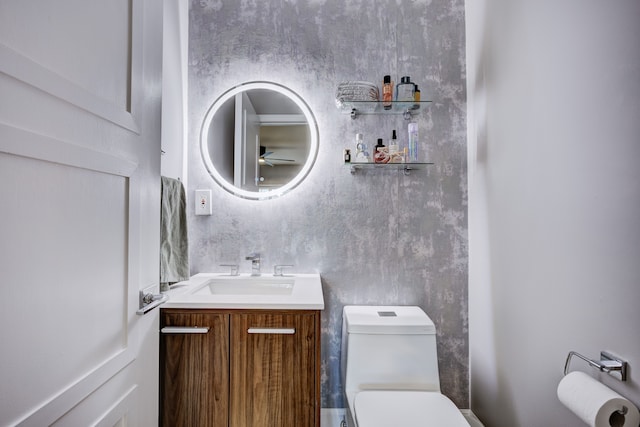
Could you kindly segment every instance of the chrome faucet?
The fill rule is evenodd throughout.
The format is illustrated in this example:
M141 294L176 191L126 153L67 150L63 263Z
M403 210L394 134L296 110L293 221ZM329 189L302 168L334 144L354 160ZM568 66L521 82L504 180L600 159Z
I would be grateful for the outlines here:
M244 259L253 261L252 262L252 271L251 276L259 276L261 275L260 268L260 254L256 252L250 254Z

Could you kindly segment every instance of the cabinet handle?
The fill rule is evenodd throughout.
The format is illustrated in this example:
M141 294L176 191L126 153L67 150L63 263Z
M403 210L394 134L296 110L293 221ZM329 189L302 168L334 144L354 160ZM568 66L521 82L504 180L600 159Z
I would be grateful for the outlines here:
M291 335L295 334L295 328L250 328L246 331L250 334L274 334L287 335Z
M166 334L205 334L209 332L209 327L191 327L181 326L183 327L177 326L168 326L161 329L161 333Z

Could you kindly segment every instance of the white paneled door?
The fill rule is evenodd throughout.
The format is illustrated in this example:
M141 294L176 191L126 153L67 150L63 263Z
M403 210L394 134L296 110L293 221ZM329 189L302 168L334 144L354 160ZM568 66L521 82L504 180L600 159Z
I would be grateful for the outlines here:
M33 0L0 0L0 426L154 426L158 419L158 310L137 316L139 290L158 292L162 2L155 0Z

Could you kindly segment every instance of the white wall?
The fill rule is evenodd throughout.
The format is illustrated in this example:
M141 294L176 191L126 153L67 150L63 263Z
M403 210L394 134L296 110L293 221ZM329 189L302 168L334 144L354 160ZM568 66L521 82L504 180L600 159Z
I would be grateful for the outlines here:
M188 17L189 9L188 0L164 0L163 7L163 71L162 94L162 150L164 154L162 158L161 169L161 175L182 180L186 187L187 172L186 157L187 145L186 141L187 129L187 102L188 32Z
M640 308L640 82L640 2L636 0L597 1L569 0L558 2L476 0L466 2L469 129L470 335L472 408L488 427L547 426L579 427L584 424L558 402L555 391L570 349L594 358L607 349L629 360L632 372L640 370ZM634 374L626 384L596 372L577 359L571 368L587 371L640 406L640 378Z

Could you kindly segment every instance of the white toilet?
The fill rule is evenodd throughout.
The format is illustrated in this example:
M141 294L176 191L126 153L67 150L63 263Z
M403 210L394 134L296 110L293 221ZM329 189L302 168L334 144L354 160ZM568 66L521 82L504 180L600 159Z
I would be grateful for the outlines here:
M469 427L470 425L455 404L440 392L435 327L432 321L419 307L405 306L345 306L343 310L341 366L342 381L347 402L348 427L388 427L392 426L413 427Z

